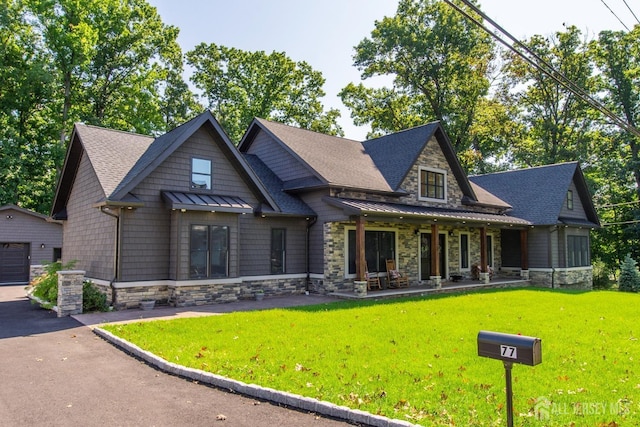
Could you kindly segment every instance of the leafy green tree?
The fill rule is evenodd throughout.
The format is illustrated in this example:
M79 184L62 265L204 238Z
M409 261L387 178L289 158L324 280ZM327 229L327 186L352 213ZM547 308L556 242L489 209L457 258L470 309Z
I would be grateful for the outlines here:
M52 115L55 94L52 87L53 73L50 57L41 49L40 40L37 33L29 22L29 11L22 2L11 0L0 0L0 179L3 183L0 187L0 204L13 203L43 212L47 212L55 179L55 164L62 161L63 152L55 142L57 131Z
M325 94L322 89L325 79L306 62L294 62L283 53L248 52L233 48L202 43L186 54L188 64L195 68L192 81L198 89L202 90L204 97L225 130L234 142L238 142L254 116L329 134L342 135L342 130L337 124L338 110L332 109L326 112L320 100Z
M604 101L610 109L625 119L631 125L637 128L640 115L640 26L636 26L631 32L622 32L604 31L599 34L598 40L591 43L591 50L594 59L601 73L601 77L599 89L605 92ZM637 136L629 132L618 129L618 142L628 148L626 155L626 170L634 176L637 199L640 199L640 144Z
M353 63L362 71L363 80L377 76L393 76L393 88L368 89L361 85L350 84L341 91L340 95L343 101L351 110L351 116L357 124L371 123L372 128L371 135L385 134L434 120L440 120L458 153L463 153L468 150L480 150L480 155L465 155L470 159L487 157L493 153L484 153L483 140L472 133L476 117L490 86L489 76L494 55L494 46L491 37L444 2L432 0L400 0L395 16L377 21L370 37L363 40L357 45Z
M514 121L521 124L524 130L522 137L513 141L511 148L514 161L521 166L535 166L575 160L586 161L589 157L593 142L593 129L592 124L595 117L591 107L578 96L564 87L557 79L558 75L552 71L553 77L527 63L523 58L511 51L504 53L504 78L501 86L500 97L503 103L512 107L515 113ZM558 32L551 37L534 36L523 43L540 58L587 93L593 94L595 81L586 43L582 39L581 32L572 25L563 32Z

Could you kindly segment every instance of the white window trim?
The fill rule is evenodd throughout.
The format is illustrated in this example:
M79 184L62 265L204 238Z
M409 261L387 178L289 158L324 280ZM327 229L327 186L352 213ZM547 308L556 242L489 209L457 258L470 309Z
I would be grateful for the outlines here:
M417 192L418 200L422 201L426 201L440 203L447 203L448 195L448 189L447 170L436 168L430 167L420 166L418 172L418 187ZM421 194L422 182L422 171L438 173L443 175L444 181L444 197L443 199L424 197L423 198Z

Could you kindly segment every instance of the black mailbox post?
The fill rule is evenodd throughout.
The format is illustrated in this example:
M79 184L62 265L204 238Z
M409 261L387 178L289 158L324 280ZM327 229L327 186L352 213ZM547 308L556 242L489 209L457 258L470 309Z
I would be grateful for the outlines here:
M513 363L518 363L533 366L542 363L541 348L541 339L533 337L495 332L487 331L480 331L477 338L478 350L478 355L503 361L505 370L506 384L506 393L507 423L508 427L513 427L512 381L511 372Z

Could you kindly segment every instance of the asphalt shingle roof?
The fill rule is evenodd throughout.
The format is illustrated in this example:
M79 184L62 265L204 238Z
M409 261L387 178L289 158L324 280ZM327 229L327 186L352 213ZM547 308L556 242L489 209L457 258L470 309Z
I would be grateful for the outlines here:
M275 202L283 213L302 215L315 216L316 214L309 206L297 197L283 191L283 183L257 156L253 155L245 154L245 158L255 173L272 196Z
M154 141L153 137L113 130L82 124L76 124L76 134L81 140L90 162L105 193L105 198L111 196L121 182L143 155Z
M509 214L524 219L538 225L553 225L558 223L558 219L568 190L578 166L578 162L571 162L531 168L468 177L472 182L480 186L511 205L513 209Z
M429 140L438 128L439 124L436 122L428 124L363 142L365 149L389 184L391 188L397 189L406 175L408 170L411 168Z
M323 134L261 119L255 119L261 126L273 135L304 163L309 167L310 174L315 174L328 184L369 190L390 192L394 190L389 185L378 166L367 153L362 143L357 141Z

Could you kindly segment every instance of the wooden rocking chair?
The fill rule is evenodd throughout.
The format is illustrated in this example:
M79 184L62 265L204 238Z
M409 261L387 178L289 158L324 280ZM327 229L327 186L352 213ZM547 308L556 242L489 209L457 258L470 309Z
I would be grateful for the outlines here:
M395 262L393 259L386 259L387 277L387 282L389 287L392 288L409 287L409 281L407 276L396 269Z
M377 287L377 289L382 289L382 288L379 276L378 278L378 273L373 273L369 272L367 264L365 264L365 276L367 283L367 289L370 290L373 288Z

